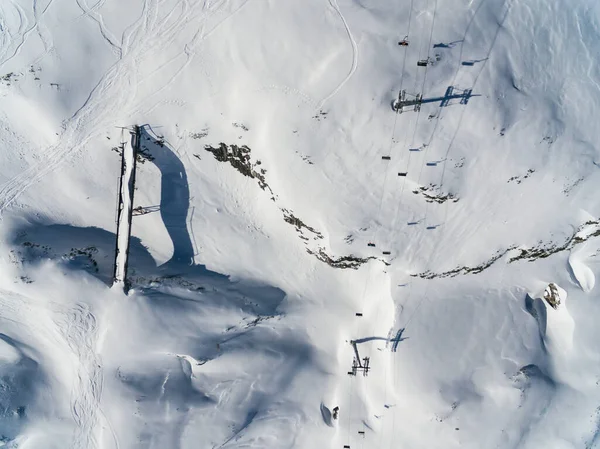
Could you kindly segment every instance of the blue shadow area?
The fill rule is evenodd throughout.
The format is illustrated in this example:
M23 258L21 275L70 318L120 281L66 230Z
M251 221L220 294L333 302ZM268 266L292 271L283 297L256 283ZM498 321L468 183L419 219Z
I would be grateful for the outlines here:
M160 212L162 220L173 244L173 256L165 265L169 266L178 265L191 266L194 262L194 252L191 238L187 226L187 216L190 206L190 197L189 186L185 167L173 150L146 125L141 127L141 141L142 149L149 155L152 162L159 170L161 174L161 189Z
M192 298L182 292L189 291L194 298L194 292L215 292L217 296L226 296L230 306L261 316L275 315L286 294L279 288L252 279L231 281L229 276L208 270L205 265L194 264L194 247L188 226L187 217L190 206L190 192L186 171L183 163L177 155L147 124L141 128L141 156L154 163L161 173L161 195L160 210L162 221L173 244L173 254L170 260L159 266L141 240L135 236L135 215L133 219L133 233L130 240L128 281L132 287L142 291L146 296L159 302L169 294L164 289L174 289L181 293L170 292L185 302ZM112 285L115 255L115 233L94 227L81 228L67 225L35 221L24 223L16 228L12 241L14 256L25 264L34 264L44 259L59 260L61 265L69 271L85 271L108 285Z

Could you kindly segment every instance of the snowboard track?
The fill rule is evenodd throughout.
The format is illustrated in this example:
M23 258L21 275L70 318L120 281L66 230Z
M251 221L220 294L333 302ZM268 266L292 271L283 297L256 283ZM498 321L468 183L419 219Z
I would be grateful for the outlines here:
M142 11L138 19L122 33L119 58L107 71L91 91L84 103L66 122L58 143L45 151L46 157L36 164L31 166L5 183L0 189L0 215L24 192L67 160L80 152L92 140L108 128L120 125L114 121L113 110L130 110L137 93L136 86L147 77L139 77L138 69L144 56L157 45L168 46L176 39L178 30L193 22L201 30L206 21L223 10L227 4L225 0L208 5L204 3L191 6L184 0L180 1L163 16L159 16L160 1L152 0L145 0ZM224 23L236 14L252 0L245 0L232 11L227 14L207 33L201 31L185 46L182 52L188 56L187 61L167 83L159 89L161 91L168 87L191 61L196 47ZM82 1L78 0L80 6L91 13L97 5L88 9ZM24 34L30 33L37 26L36 22ZM6 62L18 54L18 48L14 54ZM181 6L179 12L176 16L177 6ZM24 36L21 45L26 41ZM48 9L49 4L42 13Z

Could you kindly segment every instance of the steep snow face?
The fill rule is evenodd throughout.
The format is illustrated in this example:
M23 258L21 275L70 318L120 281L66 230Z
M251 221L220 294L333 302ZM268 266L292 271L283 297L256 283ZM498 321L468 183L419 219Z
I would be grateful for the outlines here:
M599 155L595 111L600 103L599 70L600 7L594 1L439 0L306 0L299 2L246 0L56 1L11 0L0 3L0 199L2 256L0 260L0 440L5 447L35 448L280 448L361 447L486 448L595 447L600 444L597 262L600 251ZM146 212L133 218L128 265L129 294L110 289L114 270L122 127L142 126L133 207ZM555 310L540 298L550 282L560 286L561 303ZM422 94L419 110L407 105L399 114L391 106L402 89L409 101ZM408 46L397 45L407 35Z

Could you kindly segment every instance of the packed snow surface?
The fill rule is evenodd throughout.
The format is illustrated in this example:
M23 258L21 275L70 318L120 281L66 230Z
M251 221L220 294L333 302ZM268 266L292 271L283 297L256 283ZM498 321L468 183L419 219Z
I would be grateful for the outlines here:
M0 203L0 447L65 449L328 448L600 448L600 299L594 283L600 269L600 159L597 111L600 104L600 3L592 0L300 0L3 0L0 6ZM129 293L110 288L114 271L122 127L141 126L134 206L148 212L133 217L128 266ZM554 309L542 297L551 282L560 287L561 304ZM422 94L421 107L391 108L401 89L409 101Z

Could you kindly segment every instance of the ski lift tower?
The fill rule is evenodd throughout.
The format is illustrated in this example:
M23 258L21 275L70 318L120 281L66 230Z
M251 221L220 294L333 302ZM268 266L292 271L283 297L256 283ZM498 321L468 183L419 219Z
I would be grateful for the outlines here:
M352 370L347 374L355 376L360 369L366 377L370 368L370 357L365 357L361 360L358 350L356 341L353 339L350 343L353 347L355 355L352 366Z
M403 108L406 107L414 106L414 111L419 112L422 104L422 94L418 94L414 95L406 93L406 90L400 90L398 96L398 98L394 101L392 106L395 111L399 113L403 113ZM414 99L407 99L407 95L414 97Z

